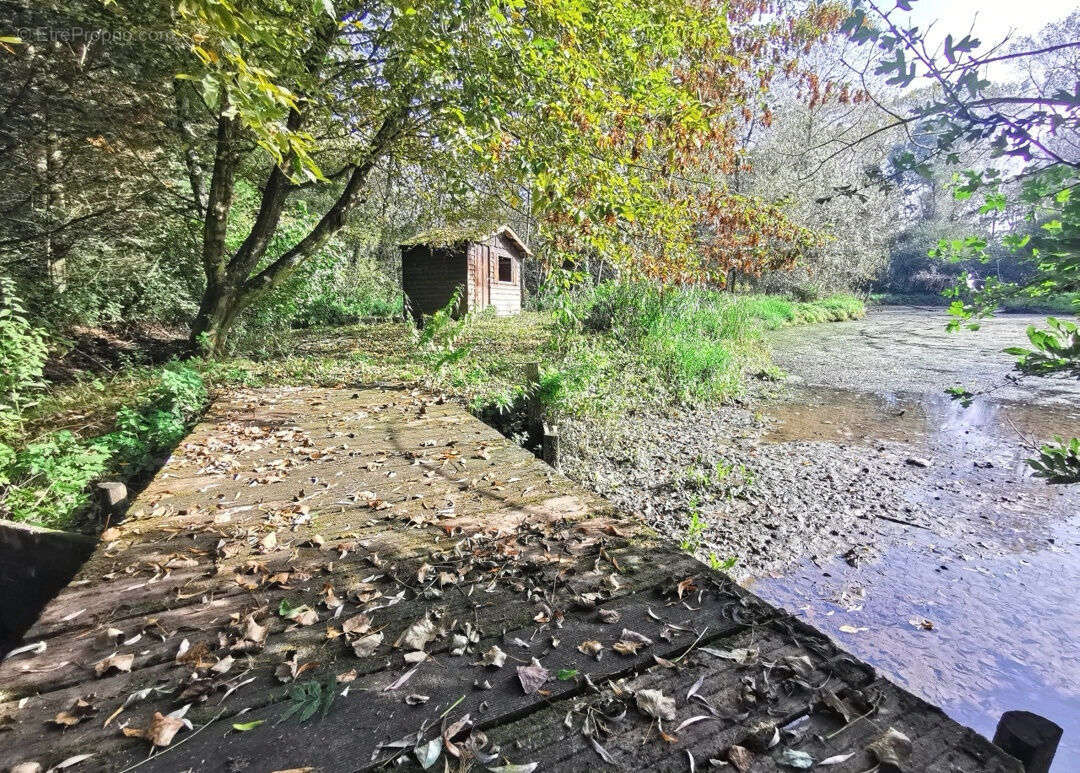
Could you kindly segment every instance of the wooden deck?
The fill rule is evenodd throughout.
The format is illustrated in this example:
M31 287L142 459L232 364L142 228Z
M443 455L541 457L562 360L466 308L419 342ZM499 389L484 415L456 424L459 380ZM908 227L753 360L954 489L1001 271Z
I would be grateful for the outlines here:
M419 769L422 757L432 770L501 769L509 771L622 769L705 770L722 760L734 771L793 770L792 763L841 757L823 771L866 771L877 763L871 744L893 729L912 741L907 771L1020 771L1015 760L834 647L824 636L764 603L541 463L457 406L411 391L283 390L241 392L218 402L68 586L47 608L24 642L41 646L0 663L0 769L35 761L44 769L90 754L64 770L231 771Z

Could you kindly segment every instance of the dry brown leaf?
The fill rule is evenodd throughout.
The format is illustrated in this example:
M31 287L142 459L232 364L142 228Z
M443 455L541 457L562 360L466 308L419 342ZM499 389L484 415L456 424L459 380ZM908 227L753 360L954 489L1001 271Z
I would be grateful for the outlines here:
M738 745L731 746L727 753L727 760L738 773L747 773L751 768L753 761L753 754L747 749Z
M371 624L371 620L366 614L358 614L345 621L342 625L342 631L349 636L358 636L366 633L370 630Z
M653 644L653 640L646 636L635 631L623 628L621 638L626 641L631 641L646 646Z
M153 746L162 747L170 745L177 732L181 729L189 725L188 721L181 718L163 715L159 712L155 712L153 719L143 735Z
M259 625L255 620L253 616L248 615L246 624L243 636L244 640L251 642L259 646L265 642L267 635L267 627Z
M482 665L497 668L501 668L505 663L507 655L496 645L494 645L483 654L481 661L474 665Z
M621 617L620 613L617 610L603 608L598 609L597 613L602 622L609 624L617 623Z
M67 727L76 725L99 710L84 698L78 698L69 709L60 711L51 722L57 725Z
M132 653L121 654L116 653L95 664L94 669L97 676L100 678L111 671L124 672L130 672L132 667L135 655Z
M577 649L584 654L594 657L598 660L600 660L603 653L604 647L599 641L593 640L587 640L578 645Z
M635 692L635 701L639 710L648 715L661 720L673 720L675 716L675 702L673 698L667 697L659 690L646 689Z
M394 644L395 648L400 648L416 650L423 650L436 635L436 626L426 614L425 617L412 624L402 633Z
M367 657L373 654L384 639L382 632L381 633L369 634L358 639L351 644L355 655L359 657Z
M518 666L516 670L521 687L526 695L530 695L536 693L550 677L550 672L534 657L531 664L527 666Z

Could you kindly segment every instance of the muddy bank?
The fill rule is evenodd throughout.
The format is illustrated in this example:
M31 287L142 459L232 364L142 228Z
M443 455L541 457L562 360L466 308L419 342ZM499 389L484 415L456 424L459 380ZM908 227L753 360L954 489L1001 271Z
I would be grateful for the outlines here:
M1059 378L1027 378L1016 384L1004 347L1024 343L1026 325L1040 323L1035 315L1007 315L990 321L979 334L946 334L940 309L878 309L865 320L784 330L773 336L774 359L790 376L780 383L756 381L741 402L718 410L628 417L621 427L603 432L574 424L562 429L567 472L677 539L706 562L737 558L732 573L762 596L806 618L907 686L987 735L1005 709L1030 709L1066 727L1060 760L1080 753L1080 622L1072 599L1080 566L1080 487L1049 486L1031 477L1023 460L1031 454L1030 443L1057 434L1080 435L1080 382ZM954 385L990 390L966 407L948 398L942 390Z

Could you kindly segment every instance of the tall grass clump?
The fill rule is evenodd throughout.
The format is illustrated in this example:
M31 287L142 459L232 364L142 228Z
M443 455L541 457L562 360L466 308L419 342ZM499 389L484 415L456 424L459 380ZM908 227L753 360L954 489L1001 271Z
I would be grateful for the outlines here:
M679 400L699 402L721 399L739 391L743 367L764 356L759 327L754 323L747 307L734 297L714 291L695 288L661 288L647 283L603 283L578 299L578 316L586 333L600 334L608 337L634 361L649 385Z

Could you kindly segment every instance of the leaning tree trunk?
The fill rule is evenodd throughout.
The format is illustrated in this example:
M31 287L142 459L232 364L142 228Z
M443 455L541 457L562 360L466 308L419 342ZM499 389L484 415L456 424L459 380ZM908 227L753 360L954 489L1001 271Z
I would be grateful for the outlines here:
M196 351L217 356L225 354L229 334L237 318L246 305L243 297L237 289L226 287L209 287L205 293L191 331L191 343Z
M262 296L279 286L306 260L319 251L331 237L343 227L365 188L372 171L401 130L409 109L406 102L386 115L361 160L343 167L333 178L346 177L347 181L334 202L320 220L305 236L263 268L258 268L277 229L288 194L295 189L281 166L274 166L263 189L260 206L251 229L244 241L230 257L226 255L227 218L232 202L237 158L232 147L238 129L234 120L223 117L219 120L215 161L204 219L203 260L207 284L190 336L194 349L217 355L224 353L230 331L241 312ZM289 116L288 127L294 129L300 125L300 115L295 111Z

